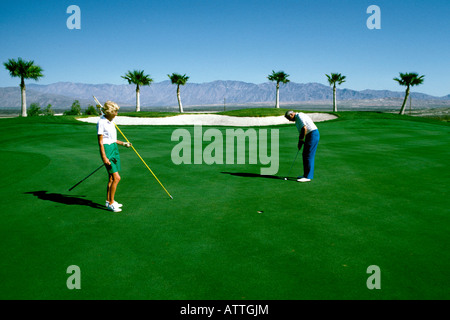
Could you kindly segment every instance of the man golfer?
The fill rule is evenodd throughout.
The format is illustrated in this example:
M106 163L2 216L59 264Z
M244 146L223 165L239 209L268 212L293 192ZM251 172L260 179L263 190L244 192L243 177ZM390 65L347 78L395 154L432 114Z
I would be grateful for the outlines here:
M303 168L304 172L303 176L298 177L297 182L308 182L312 180L314 175L314 166L316 149L317 149L320 138L319 130L310 117L304 113L291 111L287 111L284 116L290 121L295 122L297 128L299 132L298 151L303 147L303 151L302 155L303 159Z
M104 115L101 116L97 124L98 141L101 158L107 170L108 176L106 206L108 210L115 212L120 212L122 205L114 199L118 183L121 179L119 173L121 169L120 156L117 144L130 148L132 143L117 140L117 132L113 120L116 116L120 107L115 103L111 101L107 101L102 108Z

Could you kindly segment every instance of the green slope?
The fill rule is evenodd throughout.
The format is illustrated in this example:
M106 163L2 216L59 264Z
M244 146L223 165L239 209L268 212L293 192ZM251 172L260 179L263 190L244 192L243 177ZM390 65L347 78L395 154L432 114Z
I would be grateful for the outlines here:
M69 193L69 188L95 169L100 163L94 125L79 123L68 117L0 119L0 132L3 139L0 161L6 164L0 188L0 232L1 236L0 257L1 299L449 299L450 260L448 251L449 217L449 126L436 121L374 113L343 113L338 120L318 123L321 139L316 160L316 177L309 185L283 180L295 156L297 131L290 125L264 128L280 132L280 167L276 178L259 176L261 165L183 165L173 165L170 152L177 143L170 140L175 127L122 126L122 130L174 198L168 197L131 149L121 149L122 177L116 198L124 204L124 211L117 215L104 210L106 174L102 169ZM81 290L68 290L66 268L77 264L81 270ZM381 270L381 290L368 290L366 268L377 264ZM293 175L301 175L301 160L299 156ZM192 127L183 127L192 133Z

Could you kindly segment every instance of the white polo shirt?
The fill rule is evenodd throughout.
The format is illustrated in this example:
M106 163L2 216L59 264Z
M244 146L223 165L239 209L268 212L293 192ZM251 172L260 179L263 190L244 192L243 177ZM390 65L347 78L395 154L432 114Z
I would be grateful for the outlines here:
M298 130L300 132L303 127L306 126L306 133L305 135L319 128L317 128L317 127L309 116L303 113L299 112L297 112L295 116L295 123Z
M115 127L114 120L110 121L103 115L102 115L97 123L97 131L98 135L103 135L103 144L108 144L116 143L117 141L117 131Z

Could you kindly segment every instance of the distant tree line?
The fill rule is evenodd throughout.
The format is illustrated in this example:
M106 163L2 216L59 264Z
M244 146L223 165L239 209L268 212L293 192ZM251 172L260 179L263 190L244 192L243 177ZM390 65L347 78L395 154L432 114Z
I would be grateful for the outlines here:
M75 100L72 104L70 110L65 111L62 115L73 115L77 116L84 115L90 115L99 116L99 111L92 105L88 105L84 112L82 112L81 106L78 100ZM28 111L27 115L31 117L38 116L54 116L55 114L51 104L49 104L42 110L39 103L32 103Z
M9 71L11 77L16 77L20 78L21 97L21 116L27 117L25 79L39 80L43 75L43 69L39 66L34 64L34 61L24 61L20 56L17 60L11 59L4 63L5 68ZM128 83L136 85L136 112L140 112L140 86L150 86L153 80L150 76L144 73L144 70L133 70L126 73L122 78L128 81ZM400 73L399 77L393 79L406 88L405 96L399 113L404 115L406 103L410 94L410 87L419 85L424 82L424 75L419 76L417 73ZM280 83L285 84L289 82L288 75L283 71L273 72L266 77L271 81L276 82L276 97L275 108L279 108L279 93ZM181 101L180 89L180 85L185 85L189 78L186 74L182 75L177 73L168 74L170 81L178 87L176 91L179 108L179 112L182 113L183 109ZM333 88L333 112L337 112L336 86L345 82L346 77L338 73L331 73L330 75L326 74L328 82ZM42 112L38 104L33 103L30 107L29 116L40 115L54 115L50 104ZM63 114L65 115L82 115L81 108L78 100L75 100L70 109ZM84 114L89 115L99 115L99 111L93 106L89 105Z

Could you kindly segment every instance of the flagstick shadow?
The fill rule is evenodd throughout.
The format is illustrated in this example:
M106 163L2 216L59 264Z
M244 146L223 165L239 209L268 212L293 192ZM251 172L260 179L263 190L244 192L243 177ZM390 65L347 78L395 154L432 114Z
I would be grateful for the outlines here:
M37 197L42 200L46 200L67 205L79 205L88 206L97 209L101 209L106 210L106 207L94 202L90 200L80 198L75 196L65 195L57 193L49 193L46 191L36 191L32 192L26 192L23 194L31 194Z
M270 179L283 180L286 178L288 179L286 180L295 180L296 182L296 178L285 177L276 176L270 175L264 175L252 173L248 173L230 172L220 172L223 174L227 174L231 175L236 176L251 178L265 178Z

